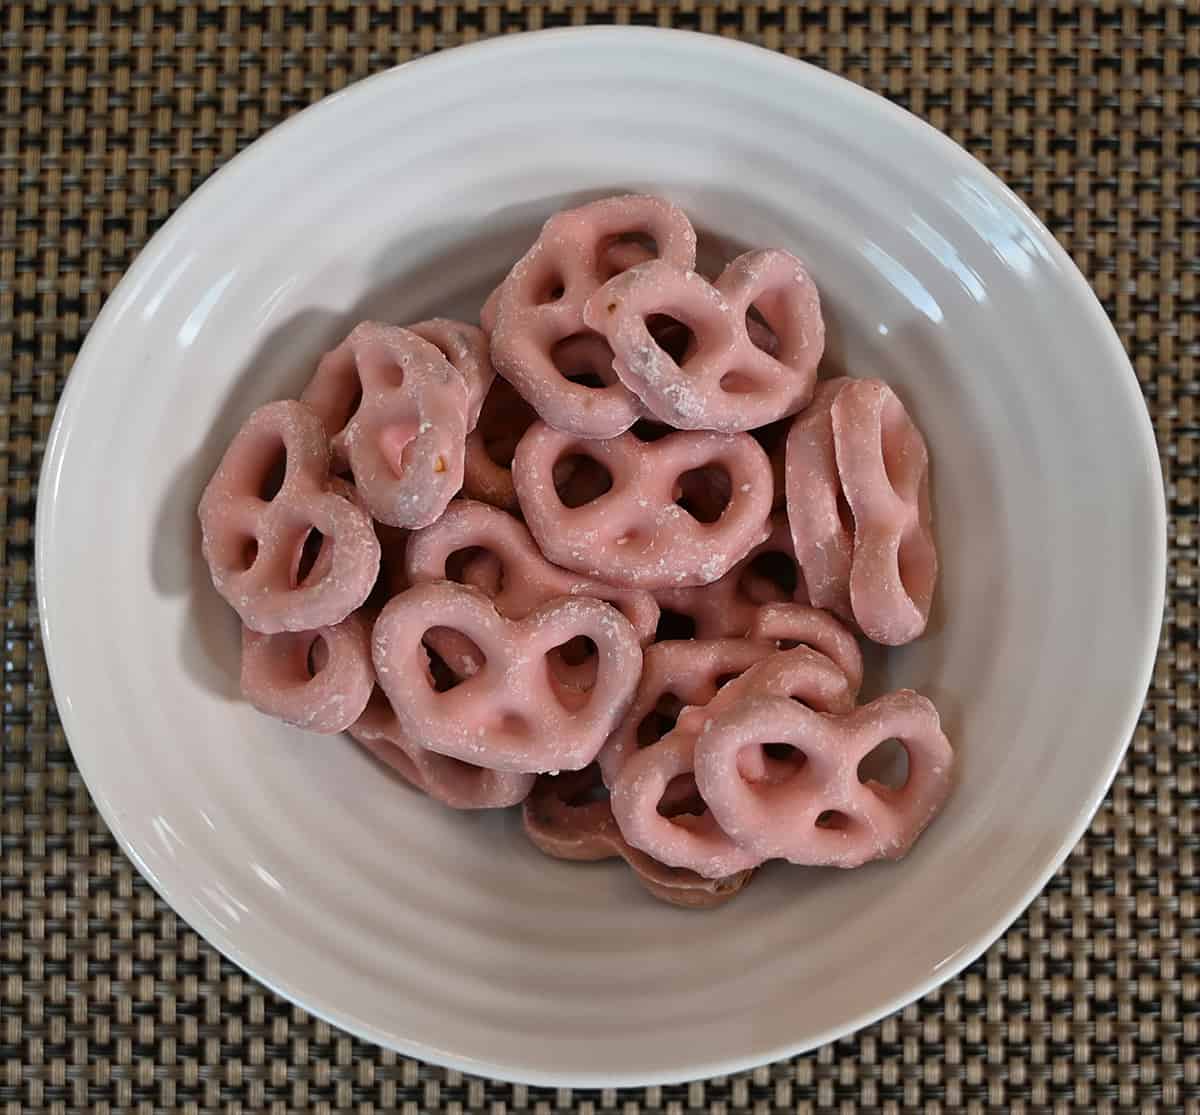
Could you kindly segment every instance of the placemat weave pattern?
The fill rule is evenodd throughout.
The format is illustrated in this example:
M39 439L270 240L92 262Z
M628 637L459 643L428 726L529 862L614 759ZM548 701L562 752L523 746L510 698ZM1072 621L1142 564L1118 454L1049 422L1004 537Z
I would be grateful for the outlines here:
M580 0L260 4L256 1L8 3L0 12L0 582L5 611L0 839L0 1105L6 1115L29 1111L466 1111L640 1115L644 1112L1115 1110L1200 1112L1200 982L1197 801L1198 510L1200 499L1200 6L1195 0L987 3ZM76 774L53 704L36 626L31 542L37 472L56 401L85 332L138 249L182 200L229 157L287 115L365 75L417 55L492 34L593 21L657 24L736 36L813 61L896 100L964 144L1030 202L1088 275L1133 357L1159 436L1172 516L1168 605L1158 667L1142 721L1116 784L1086 837L1041 897L979 963L918 1004L852 1038L749 1074L678 1087L575 1093L483 1082L397 1056L348 1037L281 1001L218 956L160 902L117 849Z

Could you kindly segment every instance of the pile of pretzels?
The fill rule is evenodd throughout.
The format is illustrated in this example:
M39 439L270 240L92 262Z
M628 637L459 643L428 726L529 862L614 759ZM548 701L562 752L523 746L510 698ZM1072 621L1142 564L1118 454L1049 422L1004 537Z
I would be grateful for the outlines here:
M241 690L256 709L312 732L349 735L427 796L459 810L522 806L525 833L547 855L574 860L623 859L651 894L682 907L713 907L736 895L766 860L842 868L903 856L940 808L950 789L954 757L931 701L908 689L859 704L864 665L858 638L895 647L924 633L937 576L925 441L895 392L876 378L817 379L825 338L818 290L801 260L783 250L750 250L712 277L697 269L697 237L686 214L662 198L621 195L556 214L482 307L481 326L439 318L405 326L363 321L321 361L299 399L270 402L250 415L231 443L199 502L204 554L216 589L241 617Z

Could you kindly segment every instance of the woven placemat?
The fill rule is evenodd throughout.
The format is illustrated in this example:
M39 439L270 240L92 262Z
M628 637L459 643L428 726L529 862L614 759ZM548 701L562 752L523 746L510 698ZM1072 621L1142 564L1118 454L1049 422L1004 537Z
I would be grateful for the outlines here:
M772 0L393 3L107 2L0 6L3 150L0 154L0 577L4 606L3 805L0 865L0 1103L7 1115L30 1111L295 1110L668 1112L1120 1109L1200 1112L1200 905L1197 894L1197 583L1200 309L1200 6L1197 2L789 3ZM53 705L35 619L32 538L36 477L58 394L100 305L149 236L205 177L279 120L358 78L416 55L496 33L591 22L659 24L735 36L812 61L888 96L960 141L1024 197L1072 253L1105 305L1132 357L1159 435L1172 519L1167 617L1151 693L1126 762L1091 830L1044 893L982 960L921 1002L849 1039L748 1074L684 1086L590 1093L482 1082L379 1050L306 1016L227 963L160 902L118 850L77 775Z

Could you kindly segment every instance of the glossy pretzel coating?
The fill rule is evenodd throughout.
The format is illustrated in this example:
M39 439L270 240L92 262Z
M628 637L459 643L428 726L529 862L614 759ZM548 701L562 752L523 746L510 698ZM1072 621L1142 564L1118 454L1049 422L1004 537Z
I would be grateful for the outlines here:
M405 327L410 331L434 345L464 379L468 391L467 430L474 430L478 422L482 407L495 378L495 373L490 360L487 336L480 327L448 318L433 318Z
M330 446L320 419L309 407L294 401L278 401L259 408L247 420L230 445L199 503L203 553L216 589L250 629L266 634L330 627L340 622L366 600L378 572L380 552L369 515L330 481ZM305 547L313 530L324 538L312 569L304 572ZM281 461L284 467L281 483L273 476Z
M732 840L764 858L781 857L798 864L855 867L874 859L902 857L940 808L950 790L953 755L931 702L908 690L892 693L842 716L828 716L785 698L755 694L732 704L705 723L695 746L695 779L713 816ZM803 758L792 762L786 778L756 785L744 781L738 770L741 751L768 743L792 745ZM908 775L899 789L860 779L859 765L880 743L896 737L908 753Z
M477 425L468 435L465 446L463 492L465 496L511 511L517 511L519 507L512 478L511 465L517 442L538 416L507 381L496 377L484 402Z
M784 250L746 252L731 262L713 284L695 271L660 260L637 265L615 276L588 301L583 317L588 326L604 335L612 348L616 375L656 417L680 429L710 429L730 433L760 427L802 409L812 396L817 366L824 349L824 327L817 290L802 263ZM656 315L667 315L687 325L695 339L679 361L658 342L647 323ZM752 306L760 312L778 346L773 354L756 344L747 325L747 313Z
M775 652L775 648L764 642L752 642L742 638L699 639L662 641L646 648L638 687L628 711L596 757L606 785L613 786L628 760L643 747L652 746L673 729L680 713L687 706L705 706L716 695L721 683Z
M375 518L391 526L417 528L435 520L462 485L464 453L471 396L467 382L436 346L407 329L370 322L360 323L341 344L323 358L301 398L317 412L328 431L336 460L347 462L361 496Z
M358 612L335 625L305 632L284 632L266 635L242 627L241 689L243 694L257 710L306 730L331 735L345 730L361 716L375 683L370 650L370 625Z
M631 432L605 441L586 441L536 422L518 444L512 475L528 526L546 557L558 565L616 584L651 589L711 583L719 578L769 535L768 518L772 496L769 461L760 446L747 434L727 435L699 432L672 433L650 444L639 441ZM701 522L676 502L679 480L694 469L722 468L730 478L730 500L715 522ZM555 467L573 455L583 455L601 464L611 477L611 489L580 506L567 507L555 488Z
M771 532L768 538L757 546L722 577L711 585L662 589L655 592L655 597L661 608L690 617L695 625L694 637L698 639L716 639L748 636L763 604L789 600L802 591L802 581L795 572L796 587L790 594L783 585L756 570L754 560L770 553L795 566L791 536L786 515L776 513L770 518Z
M587 438L609 438L623 432L644 412L640 403L611 373L611 357L606 354L600 387L590 387L567 379L582 369L560 363L562 343L589 332L584 321L584 304L626 261L611 250L622 238L641 234L653 240L660 259L687 270L695 263L696 236L685 213L661 199L644 196L609 197L556 215L547 220L537 241L513 269L490 300L481 318L491 326L491 357L498 372L513 385L547 423L566 432Z
M854 519L854 540L849 582L850 604L857 624L869 639L885 645L901 645L915 639L925 630L937 576L937 556L931 529L927 449L922 435L891 388L877 380L851 380L837 394L830 409L840 482Z
M694 772L694 753L697 740L721 707L739 703L729 692L744 695L749 687L743 684L748 674L757 671L758 684L826 711L846 711L852 704L845 676L828 658L803 646L762 659L717 692L708 705L688 707L680 715L674 730L650 747L628 756L611 788L612 809L625 840L661 862L693 871L713 879L755 866L766 858L755 848L741 845L721 824L711 808L699 815L684 814L673 818L664 817L659 807L672 783ZM747 750L739 776L758 779L771 777L776 767L762 748Z
M469 810L503 808L520 803L527 797L534 784L535 775L493 771L421 748L406 736L381 690L376 687L363 714L349 729L349 734L380 760L392 768L416 788L431 798L454 809Z
M579 861L594 861L617 857L624 859L648 892L665 902L685 908L712 908L731 900L749 881L754 871L749 870L718 879L706 879L693 872L667 867L629 845L620 834L608 802L590 798L600 781L597 769L593 766L581 771L539 776L533 791L524 802L523 821L526 834L540 850L551 857Z
M642 656L637 636L627 620L610 605L586 597L562 597L538 608L521 620L507 620L480 591L446 581L415 586L388 603L374 626L373 655L377 678L406 736L425 748L495 770L529 773L581 768L590 763L629 705L640 673ZM484 667L444 692L436 692L421 643L427 631L440 626L465 634L483 652ZM584 693L556 682L544 660L550 651L582 635L591 639L597 647L596 675L592 688Z

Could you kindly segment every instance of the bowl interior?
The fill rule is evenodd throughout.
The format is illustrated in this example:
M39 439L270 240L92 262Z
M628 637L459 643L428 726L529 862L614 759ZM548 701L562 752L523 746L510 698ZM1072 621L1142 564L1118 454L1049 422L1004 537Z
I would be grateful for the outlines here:
M916 996L969 961L1015 916L1079 836L1112 775L1145 688L1161 606L1164 516L1151 436L1136 385L1107 321L1065 255L1019 203L966 154L893 107L823 73L758 51L691 36L615 32L538 36L454 52L366 82L278 129L202 188L143 253L95 328L72 376L44 473L38 524L39 589L58 704L81 769L106 818L146 876L197 929L255 974L322 1015L380 1042L459 1067L527 1081L618 1084L697 1077L766 1060L839 1034ZM225 445L256 404L300 390L317 358L361 318L406 322L437 313L474 319L484 295L557 207L628 189L661 192L686 207L714 251L781 245L803 256L820 286L830 334L825 371L886 378L904 398L929 441L942 576L930 633L916 645L871 658L872 689L911 685L936 700L959 756L958 785L944 813L905 861L844 873L772 866L730 907L697 915L659 906L619 866L554 863L523 842L517 816L453 814L421 799L346 739L309 736L266 720L237 699L237 621L212 590L200 555L194 506Z

